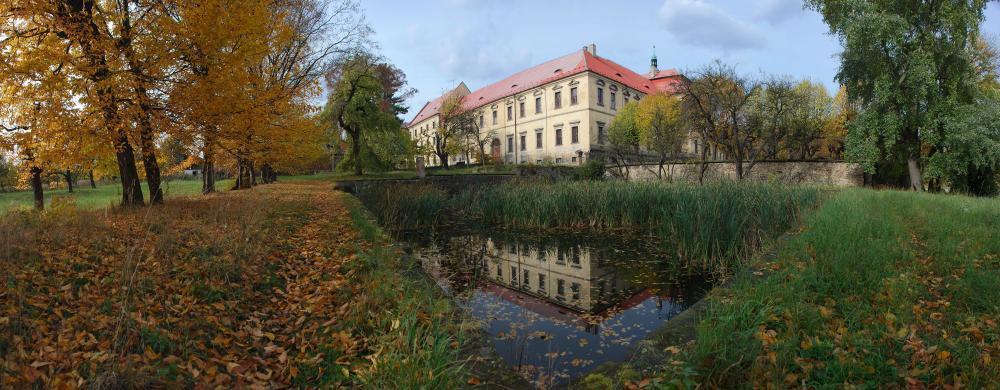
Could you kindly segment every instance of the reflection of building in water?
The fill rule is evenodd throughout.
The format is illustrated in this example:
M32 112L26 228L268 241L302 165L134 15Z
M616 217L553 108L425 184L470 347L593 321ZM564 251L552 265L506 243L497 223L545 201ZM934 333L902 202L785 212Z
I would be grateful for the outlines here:
M538 297L561 306L592 314L608 308L617 302L638 292L615 268L607 264L603 264L597 251L579 246L563 247L559 246L547 247L535 247L523 244L501 242L488 240L484 264L483 275L499 285Z

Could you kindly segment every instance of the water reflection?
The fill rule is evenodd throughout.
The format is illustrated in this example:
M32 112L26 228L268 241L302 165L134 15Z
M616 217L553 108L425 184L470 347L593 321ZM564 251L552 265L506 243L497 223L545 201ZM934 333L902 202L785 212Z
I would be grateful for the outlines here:
M698 300L708 287L704 277L690 273L657 243L644 238L594 237L576 235L542 236L473 232L453 233L421 238L403 236L415 248L413 253L440 285L454 295L471 317L482 320L484 328L492 335L497 352L516 370L539 385L548 385L586 373L601 363L626 359L632 345Z

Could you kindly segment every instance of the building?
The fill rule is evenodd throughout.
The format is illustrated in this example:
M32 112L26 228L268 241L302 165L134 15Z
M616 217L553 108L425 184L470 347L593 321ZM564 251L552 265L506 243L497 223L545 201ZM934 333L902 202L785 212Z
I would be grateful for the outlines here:
M592 44L582 49L524 70L473 92L463 83L433 101L426 103L406 128L416 142L423 144L431 143L440 120L439 111L446 98L454 93L460 95L463 108L474 111L481 133L493 138L486 150L495 160L510 163L535 163L580 164L590 156L608 150L607 128L619 109L628 102L640 100L651 93L676 93L684 79L676 70L658 70L656 56L652 56L650 70L644 76L598 55L596 46ZM449 156L449 163L472 162L468 155ZM428 156L429 165L441 165L436 156ZM685 149L694 147L689 141Z

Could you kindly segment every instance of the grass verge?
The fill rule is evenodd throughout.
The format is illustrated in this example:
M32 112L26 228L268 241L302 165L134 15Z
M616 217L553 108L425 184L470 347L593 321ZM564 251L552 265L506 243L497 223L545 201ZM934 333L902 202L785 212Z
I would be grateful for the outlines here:
M710 297L695 339L690 344L667 348L674 356L666 361L653 383L683 386L698 383L711 387L821 387L833 385L855 387L953 387L988 388L1000 382L1000 244L1000 200L858 189L839 192L807 220L803 230L778 250L776 258L755 262L753 269L739 276L731 287L715 291Z

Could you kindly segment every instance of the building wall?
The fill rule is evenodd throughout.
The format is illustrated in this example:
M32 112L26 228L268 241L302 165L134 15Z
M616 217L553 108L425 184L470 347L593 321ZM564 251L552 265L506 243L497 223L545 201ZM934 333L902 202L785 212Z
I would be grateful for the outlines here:
M481 132L499 140L501 145L500 159L508 163L552 163L570 165L582 163L593 148L602 148L599 127L604 129L604 145L606 145L606 131L613 118L625 103L625 92L628 91L628 100L633 101L646 95L591 72L584 72L548 83L521 93L485 103L474 111L477 118L482 117ZM435 115L409 127L410 134L419 142L432 142L433 128L440 118ZM571 104L572 88L577 90L578 104ZM577 142L573 142L571 129L575 126L579 129ZM435 157L430 156L428 160L430 166L441 165ZM463 156L452 156L450 163L466 160ZM538 148L536 134L542 134L542 147ZM540 99L541 111L536 113L535 99ZM556 93L561 95L561 107L556 107ZM557 145L557 132L561 128L561 143ZM598 100L599 90L603 91L603 105ZM495 125L492 118L495 110L497 117ZM491 153L491 147L487 144L486 153ZM524 114L520 111L524 103ZM612 92L615 100L612 105ZM511 114L508 118L508 106Z

